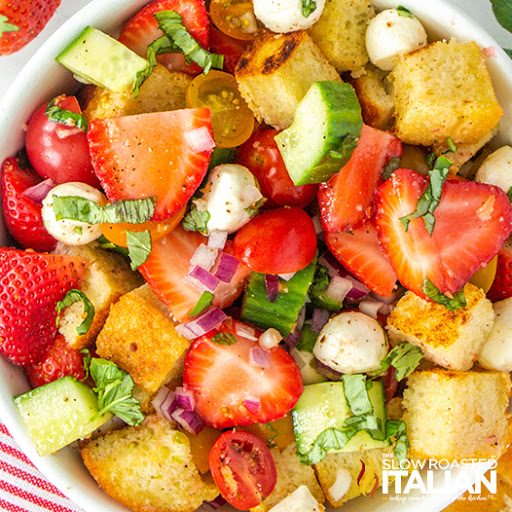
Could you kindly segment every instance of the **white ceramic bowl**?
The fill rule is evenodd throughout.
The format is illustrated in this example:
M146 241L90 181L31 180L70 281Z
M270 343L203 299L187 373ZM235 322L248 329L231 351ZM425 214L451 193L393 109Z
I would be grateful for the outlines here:
M88 24L114 34L123 22L149 0L95 0L73 17L51 36L26 65L0 103L0 161L13 154L23 146L24 131L23 127L34 110L45 101L63 91L72 91L76 86L68 72L54 61L54 57ZM126 508L112 500L101 491L83 465L76 450L72 448L65 449L55 455L42 458L38 456L14 406L12 397L27 390L28 385L22 371L0 358L0 417L22 449L42 472L65 494L87 512L126 512ZM505 111L505 116L501 124L500 142L512 143L512 62L493 39L475 23L444 0L374 0L375 6L380 9L404 5L419 17L433 38L456 38L462 40L474 40L483 48L496 47L496 55L488 58L488 64L499 100ZM417 512L434 512L442 509L464 490L455 486L449 486L440 495L418 496L419 501L389 501L385 498L361 499L349 503L343 507L343 511L374 512L405 512L413 509ZM0 225L0 240L5 240L5 235Z

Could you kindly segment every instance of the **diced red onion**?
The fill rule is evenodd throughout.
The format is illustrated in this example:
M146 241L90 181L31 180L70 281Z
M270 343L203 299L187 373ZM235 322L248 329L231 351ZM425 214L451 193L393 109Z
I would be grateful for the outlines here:
M266 295L269 301L273 302L276 300L279 293L279 276L272 274L265 274L265 287Z
M151 402L155 410L167 419L170 420L170 414L166 414L169 408L173 402L174 398L173 394L167 387L163 386L158 392Z
M217 510L226 504L226 502L223 497L219 495L215 500L211 501L206 501L195 511L198 512L210 512L213 510Z
M277 276L286 281L288 281L293 278L296 273L297 272L291 272L293 273L280 274Z
M215 143L207 127L204 126L199 128L184 132L184 136L185 140L193 152L198 153L209 150L213 149L215 147Z
M235 333L239 336L241 336L247 339L252 341L256 341L258 340L258 336L256 335L256 331L254 328L240 322L235 322Z
M258 340L259 345L264 349L269 350L278 346L280 342L283 338L280 332L274 328L270 328L263 332L260 336Z
M318 308L314 308L311 324L312 331L318 334L329 320L330 314L327 310Z
M226 283L230 283L237 271L239 266L239 262L238 259L231 255L224 252L222 252L218 263L217 268L214 274L219 280Z
M290 351L290 355L292 356L296 363L300 370L306 366L306 362L303 358L299 350L298 350L294 348Z
M189 391L182 387L177 387L174 393L174 401L176 404L177 408L180 408L186 411L193 411L195 408L195 402L193 394Z
M189 340L197 338L216 328L229 317L220 309L216 307L211 307L193 320L184 324L177 325L176 329L179 333Z
M306 316L306 309L304 305L301 309L297 318L295 329L300 331L303 328Z
M315 233L318 235L322 233L323 231L323 229L320 218L318 215L316 215L312 217L313 225L314 223Z
M336 276L340 276L344 277L347 273L347 272L330 252L325 252L319 259L319 263L327 269L330 277L332 278Z
M285 343L289 349L293 349L296 347L300 340L301 336L301 331L299 330L295 330L295 331L288 335L284 340Z
M207 271L210 271L214 265L218 254L217 250L210 247L208 247L204 244L200 244L194 253L190 261L191 268L197 266Z
M189 271L187 275L200 285L200 288L207 291L214 292L220 282L218 278L208 271L203 268L199 266L193 266Z
M329 298L338 303L342 304L348 293L352 290L353 286L351 281L345 277L338 276L334 276L331 280L325 292L325 293Z
M270 360L268 351L264 350L261 346L255 346L250 349L249 354L249 361L252 366L263 368L266 368L270 366Z
M365 299L359 303L359 310L365 314L374 318L377 319L378 314L387 315L391 312L391 305L383 303L383 302L371 299Z
M201 335L198 335L188 327L187 328L187 324L180 324L175 327L176 332L181 335L188 340L192 340L200 336Z
M370 290L366 286L351 275L347 275L346 278L352 282L352 288L347 295L348 299L354 302L358 302L369 294Z
M47 179L35 185L24 190L22 194L36 203L41 204L42 202L48 194L57 184L51 179Z
M208 248L223 250L227 241L228 233L227 231L213 230L210 234L208 240Z
M338 372L334 370L328 366L319 361L320 360L315 359L315 368L317 372L326 377L330 380L338 381L341 377L341 373Z
M259 399L247 399L245 400L244 401L244 405L247 410L251 413L253 414L257 414L260 410L261 406L261 403Z
M177 408L171 415L171 419L177 423L183 428L190 433L197 435L202 431L205 426L205 424L201 417L194 411L187 411Z
M378 295L374 293L370 295L378 301L383 303L387 305L391 305L398 301L402 296L404 292L403 288L399 288L393 291L391 295L392 296L387 297Z

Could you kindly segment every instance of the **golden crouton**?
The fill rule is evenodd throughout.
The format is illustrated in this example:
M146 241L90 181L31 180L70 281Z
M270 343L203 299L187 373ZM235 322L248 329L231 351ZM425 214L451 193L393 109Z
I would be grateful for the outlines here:
M164 385L172 381L176 382L181 375L184 355L189 345L188 341L178 333L168 311L151 290L147 284L123 296L111 309L104 327L97 338L97 353L102 357L110 359L131 375L138 388L152 396Z
M171 423L154 416L149 418L139 427L127 427L113 431L99 438L83 443L81 447L81 455L90 473L105 492L134 512L193 512L206 500L214 500L219 493L214 484L202 479L192 460L189 441L186 435L172 428Z
M63 335L70 346L78 350L92 344L105 323L111 305L126 293L141 285L142 280L139 274L131 271L129 265L121 255L103 250L97 244L93 243L88 245L76 246L67 246L63 244L58 244L54 252L58 254L65 254L82 257L89 262L80 288L93 304L95 308L95 316L89 331L84 335L79 335L76 330L85 317L83 302L77 302L64 310L59 325L59 332Z
M403 56L390 75L394 88L394 95L396 107L396 130L398 135L404 142L428 146L445 142L449 137L456 143L474 143L483 138L498 124L503 112L497 101L481 50L475 42L458 42L453 40L449 42L439 41L410 54Z
M240 58L235 73L240 92L258 120L280 129L287 128L292 123L297 106L314 81L326 80L341 80L335 69L325 58L306 32L301 31L285 34L265 33L258 37L252 45Z
M394 100L390 91L390 87L386 80L387 73L371 65L369 65L363 74L356 78L350 80L356 92L361 105L363 118L365 123L376 128L384 129L389 127L394 113Z
M388 319L386 328L391 342L394 346L403 341L419 346L423 351L425 358L445 368L457 370L469 370L472 366L482 345L491 331L495 315L492 304L486 297L482 290L469 283L464 288L467 306L452 312L441 305L427 301L408 291L398 302Z
M319 503L325 502L325 497L316 478L315 473L312 467L301 463L296 454L296 446L293 444L281 451L277 448L271 450L276 465L277 473L277 483L271 495L265 499L263 503L251 510L251 512L265 512L269 510L284 499L298 487L302 485L307 486L312 494Z
M83 112L88 121L97 118L101 119L105 118L181 109L186 107L185 98L186 91L192 79L189 75L179 72L171 72L161 65L157 65L151 75L142 85L138 96L134 97L131 91L115 92L97 87Z
M499 458L509 443L508 409L511 386L510 375L504 372L463 372L434 369L426 371L417 371L410 375L408 379L403 401L404 412L403 419L406 424L410 447L410 458L458 460L465 458Z
M369 22L375 15L375 11L369 0L327 0L322 14L319 20L310 30L310 34L313 40L331 63L340 72L358 70L364 67L368 60L365 41L366 30Z

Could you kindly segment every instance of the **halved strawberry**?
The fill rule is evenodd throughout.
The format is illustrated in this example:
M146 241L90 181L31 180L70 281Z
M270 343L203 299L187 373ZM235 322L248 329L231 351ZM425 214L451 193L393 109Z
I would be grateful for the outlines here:
M399 157L402 152L402 145L400 140L391 134L371 127L367 125L363 125L358 144L346 165L326 183L321 184L318 194L318 199L323 227L326 232L337 232L356 228L372 215L374 195L375 190L381 179L382 171L392 158Z
M183 24L194 38L203 48L207 49L209 42L209 20L206 8L203 0L154 0L144 7L127 22L123 28L118 40L140 55L145 57L149 45L163 35L154 14L159 11L174 10L182 17ZM157 57L158 61L170 69L183 71L193 75L201 72L201 68L195 63L187 64L184 55L180 53L174 54L164 54Z
M210 109L200 108L94 120L90 123L88 137L93 166L109 200L134 199L149 197L156 197L156 206L153 220L162 220L171 216L183 207L198 187L206 174L212 149L195 152L186 141L187 133L200 128L206 128L213 138Z
M43 224L41 213L41 205L23 194L27 189L36 185L42 181L34 172L20 168L17 158L8 158L2 163L1 176L2 204L4 220L11 235L21 246L39 251L52 251L55 247L56 241L46 230Z
M443 293L449 295L461 289L477 269L485 265L496 255L511 232L512 208L506 194L496 187L480 183L448 181L444 184L441 200L434 214L436 221L432 237L426 230L423 219L412 219L407 232L399 219L415 211L419 199L428 185L428 178L410 170L400 168L377 190L377 208L376 221L380 242L401 282L405 287L428 300L422 288L427 277Z
M512 296L512 246L505 245L498 254L497 269L496 275L490 290L487 293L488 298L493 302L503 300Z
M25 366L34 364L42 359L56 335L56 305L71 288L78 288L87 263L81 258L61 255L45 254L0 247L0 353L16 364Z
M283 417L294 407L303 390L303 384L299 368L291 356L282 348L275 348L266 352L269 364L263 367L251 361L251 349L261 350L255 342L234 334L232 327L228 321L220 330L215 330L195 341L186 355L183 376L185 386L193 392L196 404L196 410L206 423L216 428L224 428L269 422ZM227 333L232 339L227 342L237 341L232 344L215 341Z
M330 233L325 233L325 240L330 251L343 266L375 293L382 296L390 296L395 288L397 277L389 260L381 248L375 227L370 221L350 232Z
M153 245L150 257L139 269L145 279L156 294L169 308L178 321L186 321L191 318L187 315L195 306L202 293L199 289L186 279L190 266L190 260L200 244L207 244L207 239L198 233L186 231L180 225L167 236ZM229 307L241 294L246 279L251 271L241 262L238 269L230 283L220 283L214 292L214 305L222 308ZM226 245L225 252L231 252L230 245Z

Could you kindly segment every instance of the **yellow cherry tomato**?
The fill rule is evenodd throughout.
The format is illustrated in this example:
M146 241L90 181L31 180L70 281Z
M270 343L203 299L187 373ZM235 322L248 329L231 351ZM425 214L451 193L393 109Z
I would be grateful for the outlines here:
M150 230L151 239L153 243L163 238L175 228L182 219L186 210L186 205L177 213L171 217L163 221L151 221L141 224L120 223L116 224L102 224L101 227L102 234L111 242L121 247L127 247L126 234L127 231L134 232L141 232L146 230Z
M254 14L252 2L245 0L212 0L210 4L210 9L209 11L211 19L220 31L229 36L241 40L254 40L260 27L260 25Z
M494 281L496 275L497 267L497 255L483 268L482 268L475 273L470 280L472 284L480 288L487 293L491 287Z
M211 111L215 144L219 147L229 148L239 146L251 136L254 126L254 117L251 111L240 94L234 76L221 71L212 70L205 74L199 75L192 81L187 90L186 99L187 106L191 108L208 107Z

